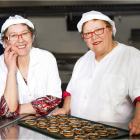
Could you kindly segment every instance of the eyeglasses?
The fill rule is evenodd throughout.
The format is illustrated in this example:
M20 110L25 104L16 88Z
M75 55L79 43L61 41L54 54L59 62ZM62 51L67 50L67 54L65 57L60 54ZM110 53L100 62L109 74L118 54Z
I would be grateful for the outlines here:
M94 32L95 35L100 35L104 33L104 29L108 28L108 26L104 27L106 28L99 28L92 32L89 32L82 34L82 37L84 37L84 39L88 39L92 37Z
M23 33L18 35L18 34L11 33L9 36L10 37L6 37L4 38L10 41L17 41L19 39L19 35L20 36L24 39L30 38L31 36L31 32L25 32Z

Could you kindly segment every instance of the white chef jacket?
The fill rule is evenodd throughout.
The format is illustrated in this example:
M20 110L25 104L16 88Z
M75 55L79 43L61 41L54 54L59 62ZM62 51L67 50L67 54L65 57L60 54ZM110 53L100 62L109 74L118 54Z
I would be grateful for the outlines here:
M57 67L56 60L53 55L49 52L41 49L32 47L30 51L30 60L28 74L27 81L27 85L25 82L19 70L17 70L17 75L16 73L17 81L17 88L18 94L19 104L23 104L33 102L31 101L35 100L40 97L44 97L47 95L55 96L56 97L61 98L62 94L61 87L61 81L59 77L58 69ZM0 58L0 99L4 92L6 83L7 73L7 68L4 62L4 55L1 55Z
M91 120L96 121L117 122L124 123L128 123L134 116L135 108L133 102L140 94L140 51L132 47L122 44L118 43L118 45L98 63L97 62L95 66L95 53L91 50L87 52L84 56L79 59L74 68L73 74L71 79L66 90L67 92L71 93L71 115Z

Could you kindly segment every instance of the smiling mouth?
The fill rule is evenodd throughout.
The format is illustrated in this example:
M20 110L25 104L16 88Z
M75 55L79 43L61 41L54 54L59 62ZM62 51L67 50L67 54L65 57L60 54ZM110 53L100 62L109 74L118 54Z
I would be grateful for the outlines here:
M21 46L16 47L20 49L25 48L25 45Z
M97 45L101 43L101 41L97 41L99 42L94 42L93 45Z

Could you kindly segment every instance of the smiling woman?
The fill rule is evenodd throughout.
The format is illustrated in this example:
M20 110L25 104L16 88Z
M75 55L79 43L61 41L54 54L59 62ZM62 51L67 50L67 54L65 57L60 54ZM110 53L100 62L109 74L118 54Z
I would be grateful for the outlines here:
M29 21L29 20L17 15L13 17L9 17L3 25L1 31L1 42L5 49L4 53L0 58L0 99L1 97L0 104L0 115L7 117L13 117L19 114L28 113L32 114L36 114L36 116L45 116L55 108L61 101L61 83L58 72L56 61L54 57L50 52L36 48L32 47L32 44L35 36L35 32L33 23Z
M140 51L132 47L125 45L113 40L112 36L115 36L116 30L114 21L107 16L97 11L91 11L83 14L81 19L78 23L77 26L79 32L82 33L82 36L85 40L86 44L90 50L76 62L71 79L66 90L63 94L65 98L63 107L53 112L53 115L62 114L66 114L71 113L71 115L84 118L89 120L96 121L101 121L123 123L129 123L130 135L136 134L140 134Z

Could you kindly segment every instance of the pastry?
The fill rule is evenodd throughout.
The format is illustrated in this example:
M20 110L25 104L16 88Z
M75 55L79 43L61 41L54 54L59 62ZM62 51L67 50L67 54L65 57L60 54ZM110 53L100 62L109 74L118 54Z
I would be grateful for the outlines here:
M82 123L80 124L84 126L89 126L90 124L90 122L88 121L83 120L78 122Z
M62 130L64 131L60 131L60 134L64 135L66 137L72 137L74 134L75 133L69 130Z
M66 124L63 124L59 125L59 128L63 130L70 130L71 126L70 126Z
M100 135L97 133L90 133L85 135L87 136L91 139L100 139Z
M103 130L104 129L104 125L100 124L94 124L92 125L95 129L99 130Z
M35 120L31 120L29 119L24 122L30 125L36 125L36 121Z
M94 127L90 126L83 126L85 127L81 127L87 132L92 132L96 129Z
M47 119L45 118L38 118L35 120L39 123L46 123L47 121Z
M61 114L57 116L59 119L68 119L68 115L65 114Z
M50 121L47 123L51 126L58 126L60 124L58 122L54 121Z
M70 127L81 127L81 123L77 122L72 122L68 124L72 126Z
M109 134L118 134L118 129L112 128L106 128L105 130L109 132Z
M96 130L95 133L97 133L101 136L108 136L109 134L109 132L105 130Z
M58 123L61 124L66 124L68 121L65 119L58 119Z
M68 121L71 122L78 122L78 119L74 118L68 118Z
M38 127L43 129L48 127L48 124L46 123L37 123L37 125Z
M80 128L74 128L70 131L72 131L76 134L80 134L80 135L85 133L84 129Z
M84 140L89 140L89 138L87 136L83 135L79 135L75 136L75 139Z
M47 128L48 131L53 132L58 132L59 130L59 128L55 126L51 126Z
M57 117L55 116L49 116L46 118L50 121L57 121Z

